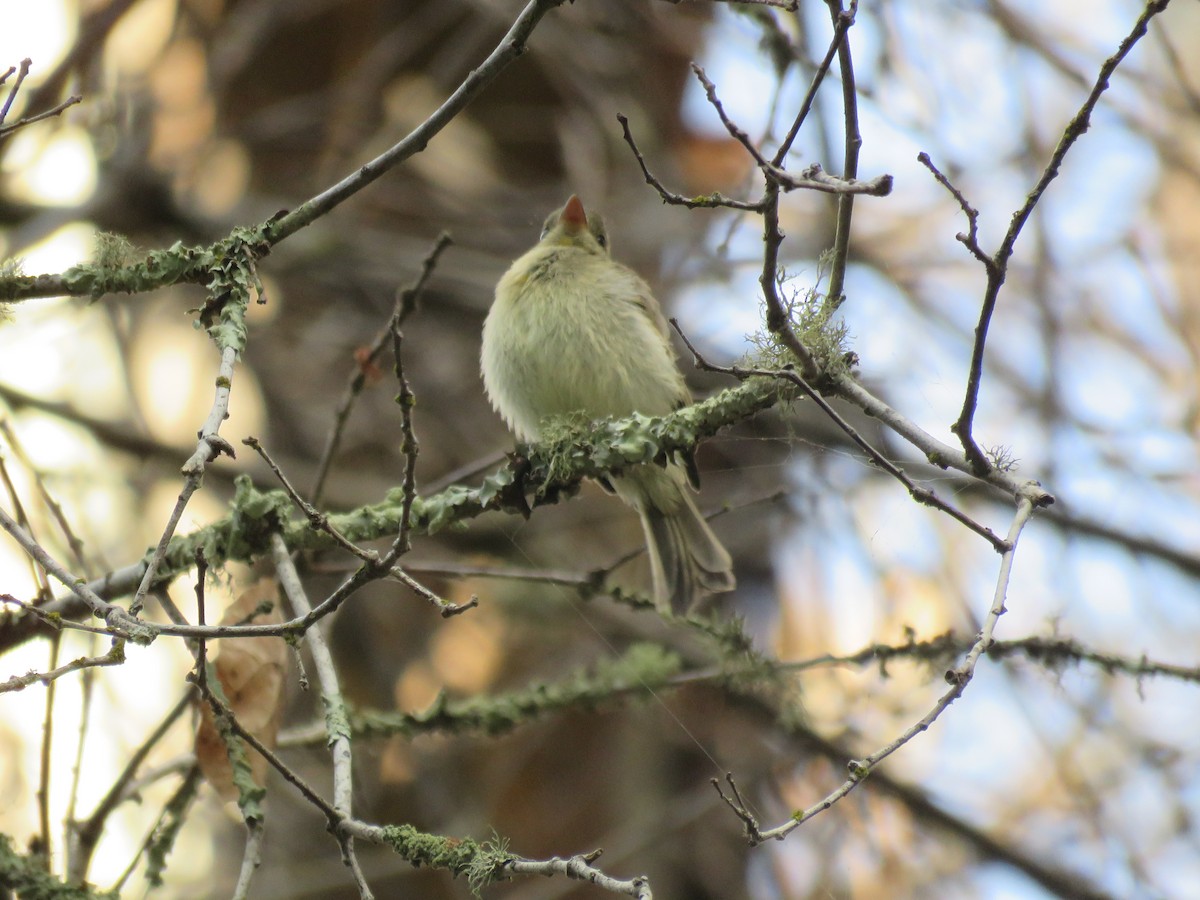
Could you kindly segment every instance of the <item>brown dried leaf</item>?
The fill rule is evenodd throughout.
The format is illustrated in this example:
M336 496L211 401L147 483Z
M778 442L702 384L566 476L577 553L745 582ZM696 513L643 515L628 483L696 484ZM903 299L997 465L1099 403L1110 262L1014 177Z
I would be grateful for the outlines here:
M286 642L278 636L214 640L218 648L213 660L213 667L232 712L241 726L269 748L274 748L282 717L288 654ZM237 800L238 792L233 780L233 772L225 742L216 726L212 708L201 699L195 746L197 761L205 777L224 800ZM244 592L225 612L220 624L277 624L283 621L277 581L268 578L260 580ZM265 784L267 760L247 745L253 781L261 787ZM273 603L272 611L255 615L255 611L265 600Z

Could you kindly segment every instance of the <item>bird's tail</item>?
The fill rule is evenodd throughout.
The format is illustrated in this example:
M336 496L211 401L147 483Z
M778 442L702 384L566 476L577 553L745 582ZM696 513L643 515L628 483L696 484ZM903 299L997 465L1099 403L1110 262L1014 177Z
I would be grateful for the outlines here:
M621 479L616 485L619 494L639 510L646 538L652 576L655 601L659 608L682 615L705 594L730 591L736 587L731 558L699 512L685 486L683 472L674 468L662 469L647 467Z

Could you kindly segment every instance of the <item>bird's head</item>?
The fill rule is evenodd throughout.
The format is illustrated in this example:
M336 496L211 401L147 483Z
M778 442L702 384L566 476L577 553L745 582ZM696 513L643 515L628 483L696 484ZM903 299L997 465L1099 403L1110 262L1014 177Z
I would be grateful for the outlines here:
M589 217L577 195L572 195L562 208L551 213L545 221L541 236L541 242L552 246L575 247L597 255L609 256L609 243L603 220L600 216L594 214Z

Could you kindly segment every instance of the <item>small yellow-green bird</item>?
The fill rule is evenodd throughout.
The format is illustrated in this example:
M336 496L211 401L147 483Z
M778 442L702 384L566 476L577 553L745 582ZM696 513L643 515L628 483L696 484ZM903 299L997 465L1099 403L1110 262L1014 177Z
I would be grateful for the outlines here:
M538 439L541 425L547 418L581 412L591 418L625 417L635 412L660 417L690 402L690 396L668 340L665 320L646 282L627 267L611 259L607 234L599 216L588 217L578 196L571 195L565 206L547 216L539 243L515 261L500 280L483 329L481 371L492 404L522 441ZM656 604L665 611L684 612L704 594L731 591L735 585L730 556L711 531L689 495L685 469L674 462L665 468L651 464L640 465L611 480L616 493L639 512L647 541Z

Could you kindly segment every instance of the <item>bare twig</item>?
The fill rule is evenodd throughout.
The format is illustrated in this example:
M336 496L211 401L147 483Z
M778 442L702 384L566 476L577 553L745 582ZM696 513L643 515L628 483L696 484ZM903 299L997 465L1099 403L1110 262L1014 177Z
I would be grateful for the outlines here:
M113 891L120 891L137 866L141 859L152 846L169 844L181 826L187 808L196 795L201 775L198 766L193 763L186 770L180 783L169 800L163 805L156 822L143 841L125 869L113 885ZM161 861L152 862L147 874L150 879L155 868L161 869Z
M9 125L0 126L0 141L18 129L57 116L72 106L82 102L82 97L78 95L72 95L54 106L39 113L24 117Z
M956 239L963 244L982 265L990 277L996 266L995 261L984 252L978 241L978 223L979 213L967 200L960 190L935 165L928 154L922 151L916 159L930 171L938 182L955 198L968 221L968 233L956 233Z
M718 192L691 198L669 191L656 176L652 174L632 134L627 117L618 112L617 118L622 127L624 139L633 153L647 183L654 188L665 203L683 206L689 209L704 208L726 208L758 212L762 207L762 201L747 201L728 198Z
M735 3L746 6L761 6L779 9L790 12L795 12L799 7L799 0L716 0L716 2L724 2ZM677 6L682 0L662 0Z
M992 601L979 637L960 666L946 673L947 682L964 688L973 676L978 658L992 646L994 631L999 619L1006 611L1005 603L1017 541L1025 526L1032 517L1036 506L1034 496L1022 496L1018 503L1017 512L1011 525L1007 539L1008 547L1002 555L1000 571Z
M30 535L31 539L36 540L31 521L16 485L13 481L5 457L0 453L0 482L4 487L14 511L14 521ZM43 605L49 596L49 585L45 570L38 566L37 562L34 558L28 557L31 580L36 586L36 602Z
M196 682L205 700L213 709L216 714L225 717L233 733L257 752L307 799L324 814L332 826L336 827L342 818L333 806L323 798L297 774L288 767L275 753L241 725L230 709L214 694L205 677L199 674L203 670L197 669Z
M94 626L64 618L60 610L56 608L46 609L37 604L23 601L10 594L0 594L0 603L13 606L27 614L30 622L37 622L41 627L40 631L28 627L24 630L31 635L35 633L47 636L61 629L67 629L97 635L112 636L112 630L101 626ZM73 614L81 615L87 607L72 593L68 599L52 601L46 605L53 607L68 604L81 606L83 609L72 609Z
M1150 20L1166 9L1170 0L1149 0L1128 35L1123 39L1115 53L1104 62L1085 101L1066 127L1044 170L1020 208L1014 212L1008 229L998 249L991 257L991 265L986 265L987 283L976 329L966 389L960 415L951 428L959 439L975 473L980 474L991 468L991 464L974 438L973 427L982 379L984 353L990 324L1016 242L1027 220L1051 183L1057 176L1064 160L1073 145L1089 128L1091 115L1119 65L1147 31Z
M122 770L86 821L67 823L75 839L68 843L68 874L73 881L80 882L85 880L95 848L102 834L108 818L121 802L130 796L127 787L133 784L141 765L166 734L174 723L191 707L193 693L189 690L164 717L131 755Z
M41 473L29 458L7 419L0 419L0 432L16 458L32 476L35 485L43 503L64 537L77 565L86 572L89 568L82 540L76 535L61 506L47 487L45 480ZM17 496L10 486L10 492L15 502ZM0 459L0 467L4 461Z
M10 517L6 511L0 508L0 526L13 537L26 553L38 563L47 573L66 587L77 597L84 602L94 615L104 620L111 633L125 636L139 643L148 643L157 632L156 627L135 619L118 606L106 602L90 589L84 579L75 576L67 570Z
M367 373L382 353L392 333L392 321L402 323L416 307L418 300L442 253L452 242L451 236L443 231L422 262L419 274L410 285L398 292L393 310L386 325L380 329L358 362L340 400L317 467L317 472L311 492L311 503L319 507L332 460L337 451L345 425L354 404L367 382Z
M848 762L849 776L841 785L816 804L795 814L786 822L776 827L763 829L738 791L732 775L726 774L726 782L731 792L727 795L716 778L711 783L722 798L742 821L747 838L752 845L771 839L782 839L805 822L834 805L861 783L882 761L933 725L943 712L963 693L973 677L978 658L992 646L995 626L1005 609L1005 600L1010 580L1012 564L1020 534L1032 516L1037 500L1033 495L1021 497L1006 540L1008 547L1003 553L993 597L983 627L960 665L946 672L946 679L952 686L924 716L889 743L863 759Z
M774 377L790 382L821 408L825 415L861 449L874 464L901 482L915 501L942 511L985 539L1000 553L1007 549L1007 544L993 532L947 502L942 500L931 490L918 485L900 468L876 449L836 412L824 398L796 372L790 369L771 370L716 366L706 361L686 336L675 319L669 320L692 354L698 367L704 370L725 374L744 379L750 377Z
M248 437L242 442L256 450L280 481L289 497L301 510L313 529L329 536L333 543L360 559L365 565L367 572L359 586L369 581L389 575L397 579L433 605L446 617L463 612L476 605L476 599L467 604L454 604L445 600L416 580L395 563L398 554L382 557L377 551L359 546L351 541L334 526L327 515L314 507L301 497L269 454L256 438ZM301 631L307 629L316 619L303 618L304 624L298 625ZM322 617L333 610L322 604L320 608L324 610L318 618ZM290 628L301 620L284 624L284 628Z
M70 824L76 820L84 767L86 742L92 719L93 706L95 695L95 669L85 668L81 678L81 699L74 757L72 763L70 785L63 821L67 823L68 835L66 843L66 852L69 867L72 850L69 835ZM94 654L97 642L94 638L88 638L87 643L89 652Z
M412 411L415 405L415 399L404 372L402 348L403 337L400 327L400 319L398 314L391 322L391 331L395 376L399 386L396 402L401 411L402 434L401 451L406 459L401 488L402 494L400 519L397 538L393 549L397 556L408 552L411 548L410 534L412 504L416 497L415 470L420 445L413 428Z
M766 323L768 328L790 352L800 365L802 374L806 377L815 377L820 373L814 358L795 333L779 292L779 250L784 236L779 224L779 185L773 181L767 181L762 212L763 224L763 265L759 280L766 304Z
M746 132L730 119L716 93L716 86L707 76L703 68L693 62L691 66L693 73L704 88L707 100L717 113L722 123L732 138L743 147L761 169L765 171L770 169L772 165L762 154Z
M17 78L10 87L8 94L0 110L0 140L23 127L58 115L71 106L81 102L81 96L71 96L49 109L23 118L11 124L4 124L15 98L32 67L32 59L26 58L20 62L19 70L12 67L5 71L0 79L0 84L4 83L10 74L17 73Z
M992 468L981 476L976 473L964 452L935 438L906 417L873 395L849 374L834 375L831 391L856 406L898 434L918 449L930 463L942 468L951 468L970 474L989 484L999 488L1015 498L1028 494L1034 497L1036 506L1049 506L1056 498L1036 482L1018 478L1011 472L1002 469Z
M653 896L649 880L645 875L626 880L615 879L591 865L601 854L601 849L590 853L577 855L566 859L555 857L546 860L512 859L504 864L503 871L518 874L531 874L545 876L564 876L570 879L584 881L608 892L630 896L642 900L652 900Z
M379 554L374 551L360 547L347 538L331 524L327 515L305 500L298 492L269 453L255 436L248 436L241 442L255 450L278 479L285 491L307 519L312 528L329 536L335 544L363 561L374 563L378 561Z
M789 129L771 161L771 167L777 169L781 167L813 105L817 92L829 70L833 59L845 39L846 34L853 23L852 16L840 16L835 22L834 33L824 57L817 67L805 96Z
M130 607L130 615L137 616L147 594L153 585L160 565L183 512L194 493L200 488L207 466L221 455L236 456L232 447L218 432L227 417L235 366L239 353L238 347L229 344L223 348L215 386L215 396L207 418L199 430L199 439L195 450L181 468L184 484L172 512L152 553ZM240 302L230 298L229 303Z
M352 816L353 765L348 716L334 662L319 625L309 628L305 635L312 655L325 713L326 736L333 763L333 806L344 819ZM295 614L304 615L312 610L287 546L279 534L271 535L272 558L282 587ZM352 835L341 831L334 831L341 847L343 858L355 877L362 898L372 897L355 852Z
M475 98L505 68L525 51L527 41L541 19L551 10L561 5L567 0L530 0L496 47L482 63L473 69L444 103L406 137L379 156L357 168L353 174L304 203L296 209L270 223L266 232L269 243L275 244L316 220L408 158L425 149L429 142Z
M568 0L530 0L494 49L480 65L472 69L447 100L424 121L399 142L376 158L358 167L351 175L290 211L274 217L261 225L258 231L268 249L318 219L410 157L424 150L430 141L494 80L511 63L524 53L531 34L544 16ZM6 285L4 300L16 301L48 296L89 294L96 289L94 284L83 285L60 274L48 274L21 279L19 283ZM143 273L137 283L137 290L149 290L156 286L181 282L207 283L211 274L208 267L190 268L181 274L176 267L150 275ZM201 258L206 254L190 247L192 257Z
M862 142L858 121L857 89L849 38L845 35L838 45L837 52L841 84L845 134L843 167L841 177L849 182L857 179L859 154ZM838 194L837 213L828 284L828 296L835 305L840 304L844 294L844 280L849 258L849 247L854 198L853 193ZM859 0L851 0L849 8L843 8L842 0L826 0L835 31L839 28L848 29L853 25Z
M13 676L0 683L0 693L19 691L35 684L49 685L60 677L74 672L92 668L113 666L122 664L125 660L123 643L118 640L107 654L100 656L78 658L62 665L51 668L44 672L30 672L20 676Z
M50 871L50 859L56 854L51 829L50 804L51 776L51 763L54 734L54 714L57 684L53 679L47 683L47 690L43 699L43 715L39 756L38 786L36 796L39 824L39 835L45 857L45 870ZM49 666L53 669L58 667L59 655L61 648L61 633L56 632L50 639Z
M231 900L244 900L248 897L253 876L261 863L262 849L265 838L265 824L261 819L249 818L245 820L247 830L242 860L237 881L231 895Z
M863 195L880 197L889 195L893 187L893 177L887 173L866 181L850 178L842 178L825 173L819 163L813 163L796 175L774 166L769 166L766 171L769 177L780 185L784 191L803 189L838 195Z
M25 78L27 77L32 65L32 59L26 58L21 61L19 70L10 66L0 78L0 84L6 82L9 76L16 72L18 76L11 86L8 95L0 109L0 123L6 118Z

